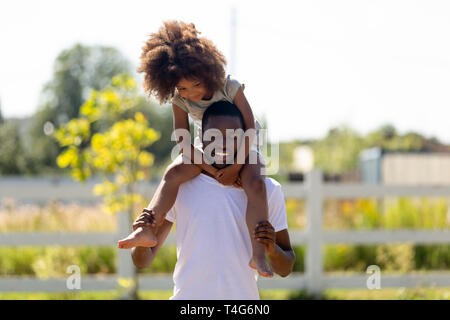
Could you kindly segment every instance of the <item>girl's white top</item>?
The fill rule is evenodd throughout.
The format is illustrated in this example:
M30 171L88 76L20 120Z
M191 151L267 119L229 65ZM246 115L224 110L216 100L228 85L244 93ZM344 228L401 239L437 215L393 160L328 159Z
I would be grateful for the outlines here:
M232 78L228 75L223 89L216 91L213 95L211 99L207 100L193 101L189 99L182 97L177 90L171 102L176 105L188 113L194 122L196 129L196 136L194 144L196 146L201 146L201 142L199 138L202 122L203 113L209 106L215 102L225 100L231 103L233 103L234 98L240 86L243 90L245 85L242 85L236 80ZM255 129L261 129L261 126L258 120L255 117ZM255 142L252 148L255 147Z

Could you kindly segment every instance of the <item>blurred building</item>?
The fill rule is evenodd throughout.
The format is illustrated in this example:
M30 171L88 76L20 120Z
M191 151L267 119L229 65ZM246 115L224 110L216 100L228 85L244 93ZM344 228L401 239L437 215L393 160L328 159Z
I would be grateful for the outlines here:
M425 151L417 152L396 152L387 151L377 147L364 150L361 152L359 161L360 167L361 181L365 183L395 185L432 185L436 186L445 185L450 185L450 147L442 146L436 146Z
M304 175L308 172L313 169L314 165L314 156L312 148L303 144L302 146L298 146L293 150L293 154L292 171L288 174L289 181L293 181L300 182L304 181Z
M304 145L295 148L293 152L293 156L292 171L288 172L288 177L289 181L296 182L303 182L305 179L305 174L314 168L314 154L312 148L308 146ZM353 182L358 182L362 179L360 177L360 173L357 169L353 171L351 171L337 174L323 173L323 182L346 182L348 183Z

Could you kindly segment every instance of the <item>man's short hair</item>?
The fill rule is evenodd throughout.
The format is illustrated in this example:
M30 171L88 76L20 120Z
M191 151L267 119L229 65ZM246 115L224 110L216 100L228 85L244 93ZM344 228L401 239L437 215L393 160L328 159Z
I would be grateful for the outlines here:
M205 128L209 119L215 116L226 116L239 118L241 124L243 129L245 129L244 120L242 115L239 109L234 104L224 100L215 102L208 107L205 111L202 118L202 128Z

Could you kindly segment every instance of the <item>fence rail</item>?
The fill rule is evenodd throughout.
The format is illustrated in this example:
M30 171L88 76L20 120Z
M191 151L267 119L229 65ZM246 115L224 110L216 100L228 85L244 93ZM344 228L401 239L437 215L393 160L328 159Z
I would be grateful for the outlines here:
M326 288L366 288L368 274L333 274L323 272L322 245L339 243L356 244L372 244L401 243L424 244L450 244L450 230L365 230L333 231L324 230L322 222L323 200L331 198L351 198L372 197L376 198L406 196L450 197L450 186L438 187L384 186L378 185L323 183L322 174L318 169L307 173L305 184L286 184L282 186L285 198L305 199L307 204L307 227L305 231L289 231L292 245L306 245L305 273L294 273L285 278L277 277L271 279L259 278L258 283L260 289L284 288L289 289L307 289L310 293L317 294ZM111 246L130 232L131 221L127 214L121 213L117 215L118 233L0 233L0 246ZM76 199L90 202L95 200L91 192L92 184L70 191L74 184L50 182L58 193L43 192L42 180L37 196L20 181L9 181L16 186L10 190L3 180L0 192L2 198L10 197L14 194L19 201L45 201L54 198L64 201ZM450 272L428 272L399 275L382 274L381 287L450 286ZM82 290L91 291L110 290L117 289L118 278L130 278L134 272L134 267L128 250L119 250L118 259L118 274L105 276L82 276ZM0 281L0 292L22 291L61 292L69 291L66 286L66 278L43 279L16 277L2 277ZM160 276L140 275L139 280L139 290L153 290L172 289L173 285L172 277L168 275ZM142 186L148 195L156 191L156 185ZM174 232L166 239L166 244L175 244ZM13 191L20 189L20 193Z

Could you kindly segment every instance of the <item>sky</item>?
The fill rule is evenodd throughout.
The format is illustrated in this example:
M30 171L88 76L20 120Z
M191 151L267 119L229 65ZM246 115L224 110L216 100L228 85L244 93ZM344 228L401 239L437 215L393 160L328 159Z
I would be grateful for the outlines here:
M202 35L212 40L228 59L227 72L246 86L245 94L257 118L266 117L269 128L269 135L272 140L311 139L324 137L330 128L346 124L364 135L387 123L394 125L400 133L415 131L450 144L450 1L385 0L371 1L361 0L349 1L323 0L301 1L237 1L233 0L209 1L142 1L68 0L60 1L38 0L0 1L0 96L2 112L5 117L19 117L31 115L37 110L41 88L52 78L53 64L59 53L75 44L112 46L117 48L137 67L142 46L150 33L156 31L164 20L180 20L194 23ZM233 7L235 11L236 30L233 42L231 23Z

